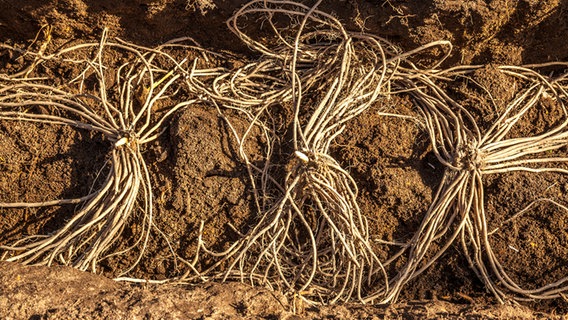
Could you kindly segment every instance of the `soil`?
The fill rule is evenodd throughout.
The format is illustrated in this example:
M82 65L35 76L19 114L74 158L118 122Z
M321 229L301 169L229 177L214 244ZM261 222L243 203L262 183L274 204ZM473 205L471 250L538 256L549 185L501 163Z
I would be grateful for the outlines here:
M211 283L179 286L123 283L110 280L131 257L105 261L100 275L80 272L64 266L35 267L0 261L0 318L29 319L123 318L128 319L228 319L251 318L276 319L320 319L527 318L559 318L568 312L568 301L558 300L499 305L470 268L459 246L451 247L437 262L404 289L398 303L390 306L346 305L297 308L280 293L239 283ZM526 64L568 60L568 0L481 0L465 1L443 0L405 1L346 0L325 2L319 8L335 15L350 29L376 34L407 50L435 40L450 40L455 48L444 67L460 64L487 64L470 77L489 89L499 109L514 97L516 80L495 71L494 64ZM169 237L169 244L157 235L148 247L147 258L130 275L142 279L163 279L178 276L184 272L171 257L171 250L188 260L193 256L199 223L205 221L204 241L215 250L222 250L239 236L232 227L244 232L255 220L246 168L238 160L234 136L214 108L196 105L179 112L171 119L169 130L144 150L155 192L156 225ZM247 0L124 0L0 0L0 42L22 47L37 46L35 39L42 26L52 25L52 40L46 50L52 50L70 41L97 40L105 26L111 35L149 47L177 37L190 36L207 49L250 57L257 55L226 29L225 21ZM408 241L430 203L444 171L431 151L428 137L420 125L408 120L379 116L376 111L393 108L412 116L416 112L411 97L402 95L377 101L376 106L349 123L344 133L335 140L331 153L359 184L358 202L376 238L389 241ZM95 134L68 127L0 120L0 202L36 202L54 199L79 197L88 193L109 153L108 143ZM489 240L512 279L527 287L548 284L568 274L568 228L566 214L545 202L494 234ZM491 230L538 198L545 197L567 204L568 177L560 174L510 173L485 177L486 209ZM37 209L0 209L0 244L10 243L26 235L49 234L71 216L76 208L66 206ZM451 96L470 109L479 123L490 125L497 115L486 94L465 80L447 85ZM543 132L559 118L558 108L551 105L526 115L511 135ZM261 133L252 131L253 141L245 152L257 162L263 142ZM17 59L0 50L0 74L18 68ZM238 133L246 131L247 121L238 114L226 114Z

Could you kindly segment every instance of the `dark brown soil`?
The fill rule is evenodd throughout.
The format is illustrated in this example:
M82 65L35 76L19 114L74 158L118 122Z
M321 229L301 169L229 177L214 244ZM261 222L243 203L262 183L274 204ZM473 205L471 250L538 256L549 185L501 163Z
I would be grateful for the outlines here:
M135 285L114 282L103 276L83 273L66 267L28 267L0 261L0 318L29 319L117 318L214 319L260 318L271 319L313 318L317 319L528 318L553 318L568 312L568 301L527 302L522 305L498 305L470 269L459 246L451 247L429 270L407 286L398 304L389 307L349 305L304 309L297 315L291 314L291 302L278 293L237 283L178 286ZM494 70L490 64L525 64L568 60L568 0L483 0L464 1L442 0L408 1L347 0L324 3L319 9L336 14L350 28L380 35L406 50L437 39L451 40L455 48L445 67L457 64L489 64L472 75L472 79L489 89L499 108L514 97L515 81ZM228 223L243 231L255 220L246 168L237 160L236 141L215 109L204 106L193 106L172 117L169 130L144 150L155 190L156 224L170 239L173 251L189 260L193 256L199 223L205 221L204 242L220 251L238 236ZM254 54L226 29L224 21L247 0L208 2L204 0L186 0L0 0L0 42L24 47L38 45L33 40L43 24L53 26L49 51L67 42L98 38L106 26L112 35L143 45L151 46L176 37L191 36L205 48L249 56ZM352 122L332 147L332 155L353 175L359 187L358 201L377 239L403 242L411 238L440 181L443 169L431 152L427 135L417 123L377 115L378 108L391 107L411 115L416 112L411 98L401 95L382 101ZM86 195L104 164L109 147L100 137L67 127L0 120L0 202L33 202ZM530 288L568 275L568 226L566 214L544 203L490 237L495 251L514 280ZM531 174L511 173L486 177L484 182L489 226L494 228L537 198L548 197L567 204L568 177L558 174ZM59 208L31 209L0 209L0 244L9 243L25 235L46 234L60 226L75 210L72 205ZM176 277L185 271L171 258L170 249L163 237L155 236L144 261L131 276L149 279ZM449 86L450 95L470 109L479 123L491 124L496 115L485 94L464 80ZM512 135L542 132L558 119L553 105L525 117ZM17 59L0 51L0 73L19 68ZM254 141L246 151L253 161L260 160L261 134L253 132ZM112 260L104 262L104 275L110 277L128 261ZM234 113L227 116L240 134L246 129L246 120Z

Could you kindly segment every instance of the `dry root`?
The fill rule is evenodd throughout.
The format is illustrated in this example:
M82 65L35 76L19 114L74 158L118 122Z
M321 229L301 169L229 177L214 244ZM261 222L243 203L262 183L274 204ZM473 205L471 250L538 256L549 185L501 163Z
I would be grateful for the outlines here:
M449 42L435 42L404 54L396 47L380 37L347 31L336 18L312 7L289 1L251 1L240 10L228 22L229 27L248 45L262 54L261 58L227 74L223 74L206 82L196 79L192 86L205 93L222 115L224 109L236 109L251 120L250 127L259 126L267 139L266 162L262 168L254 166L243 152L250 130L242 136L233 131L240 144L241 158L249 169L249 177L255 188L255 197L259 218L257 224L225 252L211 252L200 238L195 263L201 253L220 257L219 262L207 270L198 271L196 263L191 265L196 274L188 275L187 279L234 278L278 288L311 303L331 303L356 299L363 302L380 301L389 289L388 275L371 243L367 219L361 212L356 199L358 191L355 181L329 154L329 149L335 138L342 133L347 122L363 113L380 97L389 97L393 79L406 77L406 71L413 66L405 60L414 53L436 46L450 47ZM282 144L277 132L261 120L269 118L273 109L281 106L292 108L293 118L289 128L293 141ZM274 32L276 41L271 46L254 39L241 30L240 20L250 21L260 19L262 24ZM277 154L290 156L282 183L271 174L274 170L272 146L278 144L284 148ZM285 29L277 24L282 20L289 22Z
M159 100L179 98L180 78L188 76L190 54L195 55L196 48L188 43L189 39L179 39L155 48L144 48L119 40L110 42L105 31L99 43L86 43L62 49L51 55L27 53L33 57L33 63L25 70L2 80L0 92L0 120L39 122L56 125L67 125L101 134L110 144L111 151L102 171L107 173L99 187L90 194L81 198L57 200L40 203L0 203L0 207L37 207L80 203L80 209L59 229L48 235L33 235L0 247L4 251L1 258L11 261L20 261L24 263L52 265L55 261L81 269L96 272L99 261L115 255L124 255L136 248L139 257L121 274L126 274L138 264L144 255L152 230L160 233L154 225L153 192L147 165L142 155L142 146L156 139L163 129L164 122L171 114L195 101L184 99L177 103L158 109ZM49 79L37 71L40 64L47 70L54 65L72 66L80 72L71 76L62 86L49 85ZM134 222L142 226L132 240L129 247L118 249L116 245L125 227ZM117 66L112 64L116 54L127 57ZM179 60L166 52L186 51ZM38 112L39 107L47 109L47 114ZM28 76L35 73L34 79Z
M511 101L487 130L482 131L469 111L451 98L436 84L437 79L452 79L465 76L479 67L463 67L421 74L405 84L415 89L410 92L419 106L437 158L446 168L442 182L430 207L408 247L403 248L398 254L406 253L407 263L393 280L392 290L389 296L395 299L406 283L420 274L441 256L443 252L459 238L470 265L489 290L502 302L509 298L524 299L540 299L557 298L568 289L568 277L560 279L554 283L532 290L522 288L510 278L493 250L489 240L490 234L484 200L483 176L516 171L524 171L536 173L549 172L568 174L568 170L562 164L568 163L568 157L557 152L568 145L568 111L565 104L568 97L566 93L566 74L556 78L548 78L527 67L500 66L498 70L519 80L523 87L519 94ZM547 108L542 101L552 99L562 113L559 123L542 133L532 136L511 137L509 133L533 108ZM557 205L558 210L566 211L566 207L554 201L538 199L516 216L524 212L536 202L547 201ZM437 243L440 249L433 253L431 249L433 243Z

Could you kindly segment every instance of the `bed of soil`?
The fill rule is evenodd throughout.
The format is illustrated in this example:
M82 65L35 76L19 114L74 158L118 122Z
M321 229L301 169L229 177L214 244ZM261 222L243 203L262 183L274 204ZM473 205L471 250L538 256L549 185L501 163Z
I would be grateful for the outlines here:
M212 283L178 286L121 283L110 280L122 266L138 256L104 261L100 275L85 273L66 267L35 267L0 261L0 318L29 319L123 318L128 319L234 319L243 318L294 319L309 318L320 319L527 318L559 318L568 312L568 301L558 300L499 305L470 269L460 247L451 247L431 268L404 288L398 303L390 306L348 305L300 308L294 315L290 302L280 293L236 283ZM349 29L378 34L406 50L440 39L450 40L455 48L445 67L461 64L485 64L471 78L488 88L500 108L514 97L515 80L504 76L491 66L499 64L516 65L568 60L568 0L481 0L465 1L441 0L405 1L340 0L321 4L320 10L334 13ZM238 160L233 136L214 108L196 105L177 113L170 121L169 129L144 151L155 190L156 224L171 239L171 250L188 259L192 257L200 221L205 220L204 241L219 250L238 237L229 224L243 231L254 221L250 189L245 167ZM177 37L190 36L207 49L248 57L255 55L225 26L225 21L247 0L0 0L0 42L25 47L33 44L42 26L52 26L52 39L47 48L52 50L70 41L97 40L105 26L111 35L145 46L152 46ZM377 240L408 241L429 205L444 171L431 151L427 135L420 126L408 120L379 116L376 111L393 108L412 116L415 111L411 98L403 95L383 100L352 121L332 147L331 154L352 174L359 187L358 202ZM0 202L35 202L86 195L105 161L110 146L98 136L68 127L0 120ZM568 227L566 213L543 204L492 237L491 242L512 279L528 287L549 283L568 275ZM531 174L511 173L487 177L484 182L489 225L495 227L536 199L546 197L567 204L568 178L560 174ZM0 244L8 244L26 235L47 234L61 226L76 208L71 206L36 209L0 209ZM171 257L169 246L161 237L154 237L143 262L130 276L145 279L171 278L184 273ZM497 117L485 94L462 81L448 86L451 96L469 108L481 123L489 123ZM558 113L553 108L539 110L525 116L513 135L542 132L553 124ZM14 69L14 57L0 50L0 74ZM227 114L238 133L246 130L246 121L235 114ZM245 152L254 156L262 145L260 134Z

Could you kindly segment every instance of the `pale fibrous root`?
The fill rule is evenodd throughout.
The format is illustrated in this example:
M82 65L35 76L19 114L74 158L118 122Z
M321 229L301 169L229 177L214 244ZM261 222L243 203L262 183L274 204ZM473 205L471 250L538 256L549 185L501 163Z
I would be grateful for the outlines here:
M336 18L317 9L319 2L312 7L290 1L252 1L239 10L227 23L233 32L253 49L263 54L260 58L238 69L207 80L192 78L190 86L206 93L207 100L217 107L221 116L227 109L238 110L250 120L250 128L241 135L229 124L240 146L240 155L248 170L258 214L257 223L248 231L236 230L243 235L224 252L212 252L200 235L199 247L186 279L239 279L255 285L265 285L278 288L308 303L329 303L354 300L362 302L380 301L389 286L388 275L373 246L366 217L360 210L357 200L358 187L352 177L330 154L330 145L344 129L347 122L363 113L379 99L389 97L392 77L406 77L399 67L405 63L410 70L413 66L405 60L413 54L434 47L451 48L450 42L442 41L429 44L404 54L388 41L373 35L347 31ZM251 162L244 149L254 126L260 128L267 141L263 166ZM272 110L279 106L291 108L293 117L288 129L292 141L283 142L269 122ZM256 21L273 32L276 40L269 46L243 32L243 21ZM276 141L287 150L288 161L283 178L277 179L273 174ZM206 270L198 270L200 255L218 256L218 262ZM281 20L288 20L286 29L277 24Z
M24 52L33 58L33 63L24 71L1 77L0 100L0 119L7 121L31 122L70 126L100 134L109 144L111 150L100 172L107 175L94 182L90 194L74 199L64 199L35 203L0 203L1 208L57 206L75 204L78 209L60 228L49 234L28 236L0 247L2 259L30 264L50 265L56 262L97 273L99 262L112 256L124 256L136 249L135 257L119 275L126 275L139 264L144 255L152 233L163 234L155 225L152 183L148 166L142 154L144 145L155 140L164 131L165 121L175 112L195 102L182 94L180 89L183 84L179 79L199 75L190 73L194 57L208 55L189 38L180 38L154 48L141 47L119 39L109 39L105 29L100 41L65 47L51 54L43 52ZM54 66L70 67L74 71L61 86L52 85L53 81L39 70L47 70ZM138 225L131 239L122 239L124 228L132 223ZM18 50L6 45L1 45L3 50ZM128 243L119 247L117 242ZM209 72L205 67L202 72Z
M498 71L514 78L522 88L498 115L490 127L484 130L479 127L470 111L451 98L438 84L469 75L481 66L465 66L428 73L419 72L403 85L413 88L410 92L422 113L434 152L440 163L446 168L441 183L429 208L419 228L410 241L395 257L406 256L406 263L391 280L391 289L388 295L388 301L395 301L405 284L418 276L430 266L455 242L459 241L471 267L489 290L502 302L511 299L542 299L557 298L568 290L567 277L535 289L524 289L510 277L491 246L490 237L495 231L490 230L484 199L483 176L518 171L536 173L550 172L568 175L568 157L559 152L568 145L568 112L565 105L568 97L566 93L566 74L556 77L544 76L534 70L547 65L529 67L499 66ZM551 100L562 115L553 127L542 133L524 136L510 136L511 130L534 109L548 108L544 100ZM536 199L514 217L518 217L536 204L544 201L555 205L558 210L568 213L566 206L551 199ZM497 111L498 109L489 92L483 88ZM434 243L437 248L436 252L431 249Z

